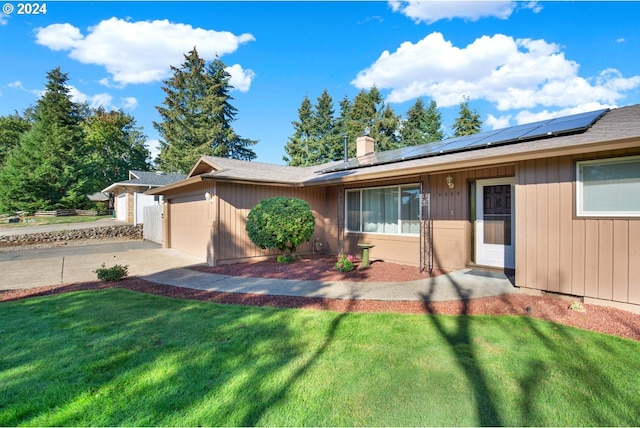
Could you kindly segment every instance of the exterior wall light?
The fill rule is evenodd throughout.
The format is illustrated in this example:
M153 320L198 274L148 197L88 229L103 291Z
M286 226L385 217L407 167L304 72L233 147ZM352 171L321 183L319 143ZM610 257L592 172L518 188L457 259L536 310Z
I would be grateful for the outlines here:
M446 182L449 188L452 189L454 188L454 184L452 176L449 173L448 176L446 178Z
M208 192L205 193L205 198L207 202L211 203L213 200L212 196L210 196L212 195Z

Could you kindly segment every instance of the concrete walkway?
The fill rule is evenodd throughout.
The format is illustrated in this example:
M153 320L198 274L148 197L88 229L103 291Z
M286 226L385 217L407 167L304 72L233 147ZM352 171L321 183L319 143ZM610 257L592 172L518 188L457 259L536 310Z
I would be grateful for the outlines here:
M518 291L504 274L478 271L467 269L429 279L405 282L331 282L250 278L204 273L188 269L173 269L141 277L144 279L156 283L201 290L222 292L311 297L392 301L436 301L465 300L482 297L498 296Z
M203 260L173 249L162 249L159 245L146 241L129 242L26 250L0 251L0 290L18 289L97 280L95 270L105 263L107 267L119 264L129 266L129 276L135 276L159 284L210 291L327 298L412 301L439 301L469 299L507 294L518 291L504 274L471 270L463 270L425 280L406 282L329 282L250 278L204 273L192 270L187 267L203 264Z

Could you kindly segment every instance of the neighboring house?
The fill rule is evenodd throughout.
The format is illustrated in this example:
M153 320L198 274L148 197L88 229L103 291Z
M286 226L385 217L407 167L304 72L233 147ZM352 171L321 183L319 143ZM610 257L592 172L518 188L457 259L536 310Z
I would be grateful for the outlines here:
M143 216L144 207L159 204L162 196L144 195L146 191L183 180L186 176L183 174L167 174L160 172L136 171L133 170L129 172L129 179L125 181L114 183L102 190L102 194L113 194L115 215L117 220L129 222L135 225L144 223Z
M174 248L199 256L210 265L237 262L275 254L252 245L244 228L248 212L260 200L274 196L295 196L309 201L317 221L312 241L298 249L302 252L320 251L335 255L340 249L360 255L357 243L372 243L371 258L414 265L423 269L458 269L478 267L515 271L515 284L521 288L584 297L586 301L640 310L640 105L597 111L375 154L371 137L358 137L358 158L312 167L292 167L202 156L184 180L147 192L151 195L164 195L164 246Z

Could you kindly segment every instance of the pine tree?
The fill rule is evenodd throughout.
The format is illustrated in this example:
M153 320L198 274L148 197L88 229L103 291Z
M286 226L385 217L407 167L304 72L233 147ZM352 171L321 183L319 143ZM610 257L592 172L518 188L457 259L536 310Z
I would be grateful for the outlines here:
M402 124L402 128L400 132L402 144L404 146L420 145L435 141L441 141L444 137L442 130L441 115L434 100L430 102L429 108L425 108L422 99L418 98L413 106L407 112L407 118Z
M133 117L121 111L105 111L103 107L93 110L83 123L85 138L89 151L87 162L91 167L91 188L96 189L101 189L112 183L128 179L128 170L140 170L145 171L150 169L149 159L150 154L145 144L146 137L140 128L136 126L136 122Z
M482 127L482 123L480 119L480 115L474 110L472 111L469 106L469 100L468 96L464 96L459 105L459 113L453 125L454 135L456 137L475 134L480 132Z
M339 150L336 150L333 155L333 160L340 160L344 158L344 139L346 136L347 142L347 154L349 158L355 156L356 150L356 146L355 139L362 131L353 130L350 126L350 120L353 104L346 94L343 99L339 102L340 110L335 126L342 140Z
M180 68L172 66L172 77L165 81L162 88L166 95L163 107L156 107L163 121L154 125L162 137L158 162L160 168L168 172L188 172L200 156L207 155L247 160L255 159L256 155L249 147L255 145L257 141L242 138L235 133L231 125L237 113L237 109L231 105L232 97L228 94L233 88L229 83L230 76L223 62L217 59L208 64L198 56L196 47L185 56L185 61Z
M389 150L397 147L398 141L398 136L399 118L395 114L389 105L385 105L381 93L374 84L369 91L361 90L355 97L348 114L344 123L344 130L349 139L349 156L355 156L355 142L356 138L364 134L365 130L369 128L369 134L375 141L377 151Z
M437 106L437 104L433 99L426 111L426 120L425 131L427 143L432 142L440 141L446 138L443 130L442 121L442 116Z
M336 152L339 153L342 146L342 139L336 125L335 113L333 105L333 100L326 88L318 99L313 111L311 125L311 135L313 143L313 149L310 154L312 164L320 164L335 160Z
M400 122L399 116L397 116L390 106L386 105L375 125L375 130L374 134L377 134L377 150L382 151L391 150L400 147L400 141L398 129Z
M57 68L48 73L45 91L33 110L34 122L30 130L21 135L19 146L10 152L0 173L0 207L3 211L18 210L30 211L66 208L81 208L87 206L88 200L85 195L89 192L85 160L86 150L80 125L83 107L71 101L67 84L68 76Z
M22 117L17 113L17 114L0 117L0 168L4 163L5 159L13 148L18 146L21 135L30 129L31 123L26 119Z
M342 140L335 116L332 98L326 88L317 99L316 105L312 105L309 97L305 96L298 111L299 121L292 122L295 134L290 137L285 149L288 155L283 157L284 161L293 166L307 166L320 164L335 160L336 156L341 157Z
M309 97L305 96L298 111L298 115L299 121L293 121L294 131L294 135L290 137L288 142L284 148L288 156L283 156L283 160L290 166L307 166L307 154L309 151L309 142L311 135L312 106Z

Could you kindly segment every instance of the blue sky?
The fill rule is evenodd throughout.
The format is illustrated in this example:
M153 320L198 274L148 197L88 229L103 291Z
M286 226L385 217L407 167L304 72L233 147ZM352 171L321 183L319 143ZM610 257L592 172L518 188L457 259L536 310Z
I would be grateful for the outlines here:
M333 97L336 111L344 95L352 99L361 89L368 89L375 83L397 114L404 114L418 97L438 102L448 134L463 96L470 97L470 106L480 114L485 130L602 108L640 103L640 37L637 20L640 15L640 2L425 1L407 2L362 1L346 2L263 1L173 2L150 1L46 2L46 14L19 14L20 2L4 1L0 21L0 116L20 112L36 102L45 84L47 72L58 66L67 74L74 99L110 109L121 109L134 116L147 136L150 149L155 152L159 137L151 123L160 119L155 108L163 102L162 80L170 76L170 65L180 66L184 54L196 46L201 56L210 60L217 54L228 65L235 88L232 94L238 113L234 127L242 137L260 140L254 148L260 162L281 163L285 145L293 130L292 124L305 94L314 102L326 88Z

